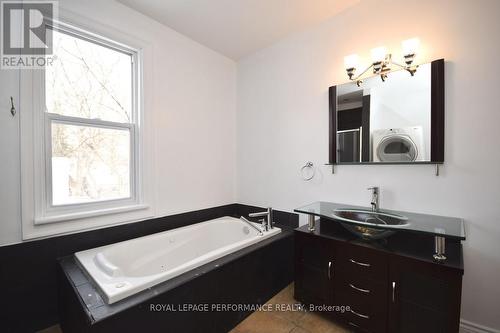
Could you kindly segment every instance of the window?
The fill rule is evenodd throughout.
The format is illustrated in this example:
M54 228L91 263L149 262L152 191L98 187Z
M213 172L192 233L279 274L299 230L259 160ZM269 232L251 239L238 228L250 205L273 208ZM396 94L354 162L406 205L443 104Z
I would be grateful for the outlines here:
M35 215L35 224L55 222L137 208L141 202L140 187L140 113L138 100L140 95L138 51L102 37L65 26L53 27L53 46L55 59L52 66L47 66L34 85L40 88L40 108L33 111L39 112L42 136L46 138L41 142L39 157L43 171L37 175L44 179L39 182L40 198Z

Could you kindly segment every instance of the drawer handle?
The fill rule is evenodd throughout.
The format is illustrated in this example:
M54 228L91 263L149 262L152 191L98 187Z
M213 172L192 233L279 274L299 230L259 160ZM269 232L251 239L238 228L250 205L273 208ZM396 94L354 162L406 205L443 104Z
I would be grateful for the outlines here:
M394 280L392 283L392 302L395 303L395 295L396 283Z
M328 263L328 279L331 280L332 274L331 270L332 266L332 262L330 260Z
M350 259L350 263L351 262L357 265L365 267L371 267L371 264L359 262L353 259Z
M351 309L350 308L350 312L359 317L364 319L368 319L371 318L367 315L364 315L357 312Z
M354 327L358 328L360 327L356 324L351 322L348 322L348 324Z
M370 290L366 289L364 289L357 287L354 285L350 283L349 282L349 286L353 289L363 293L370 293Z

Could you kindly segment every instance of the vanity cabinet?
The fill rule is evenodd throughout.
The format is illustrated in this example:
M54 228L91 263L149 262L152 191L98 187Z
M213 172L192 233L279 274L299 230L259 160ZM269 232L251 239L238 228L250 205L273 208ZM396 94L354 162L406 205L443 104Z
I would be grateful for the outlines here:
M359 240L348 233L334 222L321 222L314 232L309 232L306 226L296 229L295 234L295 298L302 303L317 305L349 306L349 311L329 311L332 318L359 332L386 333L438 332L443 333L458 332L460 309L461 283L463 271L461 257L461 245L449 252L453 257L449 263L435 263L426 256L432 258L432 254L424 253L422 244L427 245L426 241L417 237L412 241L411 237L394 235L386 240L372 243Z
M389 301L389 323L388 332L418 333L423 332L432 333L459 332L462 273L451 270L437 269L433 267L411 259L393 258L390 268L390 282L392 290Z
M305 234L300 237L300 241L295 243L295 296L307 303L312 304L333 304L333 293L332 284L333 264L335 256L335 247L330 241Z

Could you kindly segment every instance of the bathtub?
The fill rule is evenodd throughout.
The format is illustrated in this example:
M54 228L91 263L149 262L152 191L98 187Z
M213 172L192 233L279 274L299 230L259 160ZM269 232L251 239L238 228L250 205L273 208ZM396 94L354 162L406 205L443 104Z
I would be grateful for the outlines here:
M224 217L205 222L104 246L75 253L78 262L94 281L107 304L111 304L214 260L268 238L281 232L279 228L274 228L260 235L255 229L239 219L230 217ZM258 227L257 223L253 224Z

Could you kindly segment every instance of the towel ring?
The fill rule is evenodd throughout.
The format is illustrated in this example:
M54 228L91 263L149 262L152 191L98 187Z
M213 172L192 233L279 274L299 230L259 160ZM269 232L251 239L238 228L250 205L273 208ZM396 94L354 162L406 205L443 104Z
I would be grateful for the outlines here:
M305 181L309 181L315 176L315 172L314 165L312 162L308 161L300 170L302 179ZM308 172L309 174L309 175L307 174Z

